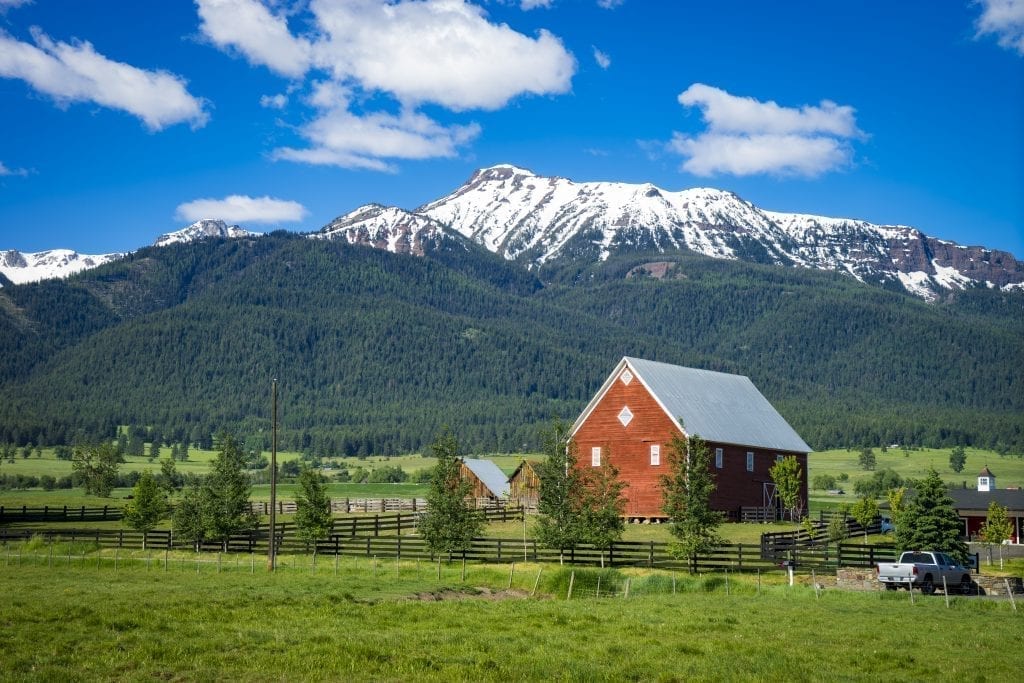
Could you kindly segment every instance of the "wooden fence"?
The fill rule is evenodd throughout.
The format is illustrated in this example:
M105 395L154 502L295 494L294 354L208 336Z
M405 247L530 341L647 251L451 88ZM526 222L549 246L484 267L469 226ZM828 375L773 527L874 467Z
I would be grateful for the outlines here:
M79 506L45 506L39 507L17 506L6 506L0 505L0 522L77 521L117 521L123 518L122 508L114 506L93 507Z

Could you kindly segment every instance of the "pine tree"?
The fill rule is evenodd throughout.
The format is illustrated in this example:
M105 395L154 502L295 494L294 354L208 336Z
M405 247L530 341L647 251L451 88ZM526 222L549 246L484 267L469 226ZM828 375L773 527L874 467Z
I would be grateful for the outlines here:
M299 477L299 490L296 497L296 507L295 522L299 536L307 545L312 544L314 556L316 553L316 542L327 537L332 527L331 505L323 477L320 472L312 468L306 467L301 470Z
M675 538L672 551L675 555L693 560L699 555L710 551L724 542L717 532L717 528L722 522L722 514L710 507L710 498L716 487L714 475L711 469L711 455L706 443L697 434L688 439L676 432L668 445L668 456L669 474L661 476L661 484L664 500L662 509L670 520L670 531Z
M894 536L898 550L926 550L946 553L961 562L966 562L968 549L961 537L962 524L955 510L953 502L937 472L932 467L925 478L917 483L913 497L906 505L899 519Z
M168 504L164 493L159 486L155 478L150 471L146 470L141 474L132 491L132 497L124 507L123 515L126 523L132 528L143 533L143 549L145 549L145 534L157 526L161 520L166 517L168 510Z
M208 537L220 540L226 553L229 536L254 527L257 519L251 508L250 498L251 485L243 470L244 455L238 442L233 435L225 433L220 436L219 452L212 464L211 472L204 481L202 489L202 503L204 524Z
M428 509L420 521L418 528L432 554L460 552L468 548L483 528L483 519L467 500L471 490L470 483L461 477L461 455L458 440L446 429L430 447L431 455L437 460L430 483L427 497Z
M966 451L962 445L958 445L950 452L949 465L951 470L957 473L961 473L964 469L966 464Z
M876 465L876 457L873 451L870 447L864 447L859 454L858 461L861 468L866 471L871 471L875 469Z

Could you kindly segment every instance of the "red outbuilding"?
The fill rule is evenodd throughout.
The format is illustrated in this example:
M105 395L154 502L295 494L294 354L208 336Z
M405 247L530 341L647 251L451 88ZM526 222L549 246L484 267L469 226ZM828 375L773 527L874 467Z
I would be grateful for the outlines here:
M619 479L627 484L625 516L639 520L663 519L660 477L668 473L667 447L674 434L704 438L711 452L711 468L717 484L710 504L731 520L764 516L775 518L782 510L768 471L778 458L796 456L803 476L801 491L802 510L807 508L807 456L811 449L746 377L627 357L621 360L574 424L571 434L578 449L578 467L594 467L610 461L619 471Z

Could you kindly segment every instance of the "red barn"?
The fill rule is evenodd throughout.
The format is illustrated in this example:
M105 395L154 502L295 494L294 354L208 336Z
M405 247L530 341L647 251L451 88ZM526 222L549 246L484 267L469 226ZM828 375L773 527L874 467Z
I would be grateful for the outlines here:
M573 425L571 435L578 448L578 467L593 467L609 461L618 468L620 479L627 484L625 516L635 519L663 519L660 476L668 473L667 445L674 434L697 435L706 441L712 455L711 467L717 478L711 505L731 519L739 519L741 508L768 508L771 516L781 509L768 471L781 457L795 455L803 473L801 496L803 510L807 503L807 458L810 448L746 377L626 357L622 359Z

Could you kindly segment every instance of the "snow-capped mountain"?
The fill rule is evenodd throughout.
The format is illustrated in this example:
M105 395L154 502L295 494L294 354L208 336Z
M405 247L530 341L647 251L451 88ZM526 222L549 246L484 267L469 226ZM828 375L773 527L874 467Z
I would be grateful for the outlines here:
M511 260L523 262L531 267L565 257L598 261L619 250L666 252L688 250L716 258L736 259L836 271L873 284L898 283L910 293L931 300L946 291L974 285L1024 290L1024 266L1012 254L935 239L912 227L877 225L858 220L765 211L732 193L708 188L668 191L649 184L602 182L577 183L564 178L543 176L506 164L477 171L466 183L452 193L410 212L376 206L360 208L331 224L343 224L348 235L367 235L364 241L386 243L387 235L404 234L421 226L446 227Z
M236 225L228 226L223 220L202 219L180 230L162 235L154 242L154 246L166 246L171 244L195 242L202 239L218 237L223 238L233 238L255 236L261 234L248 231Z
M320 239L343 240L350 244L358 244L403 254L424 255L427 245L436 246L445 239L451 238L453 234L437 222L427 216L377 204L367 204L336 219L309 237Z
M33 253L25 253L14 250L0 251L0 271L11 283L20 284L55 278L63 278L80 271L98 266L123 257L122 253L95 255L80 254L69 249L56 249Z

